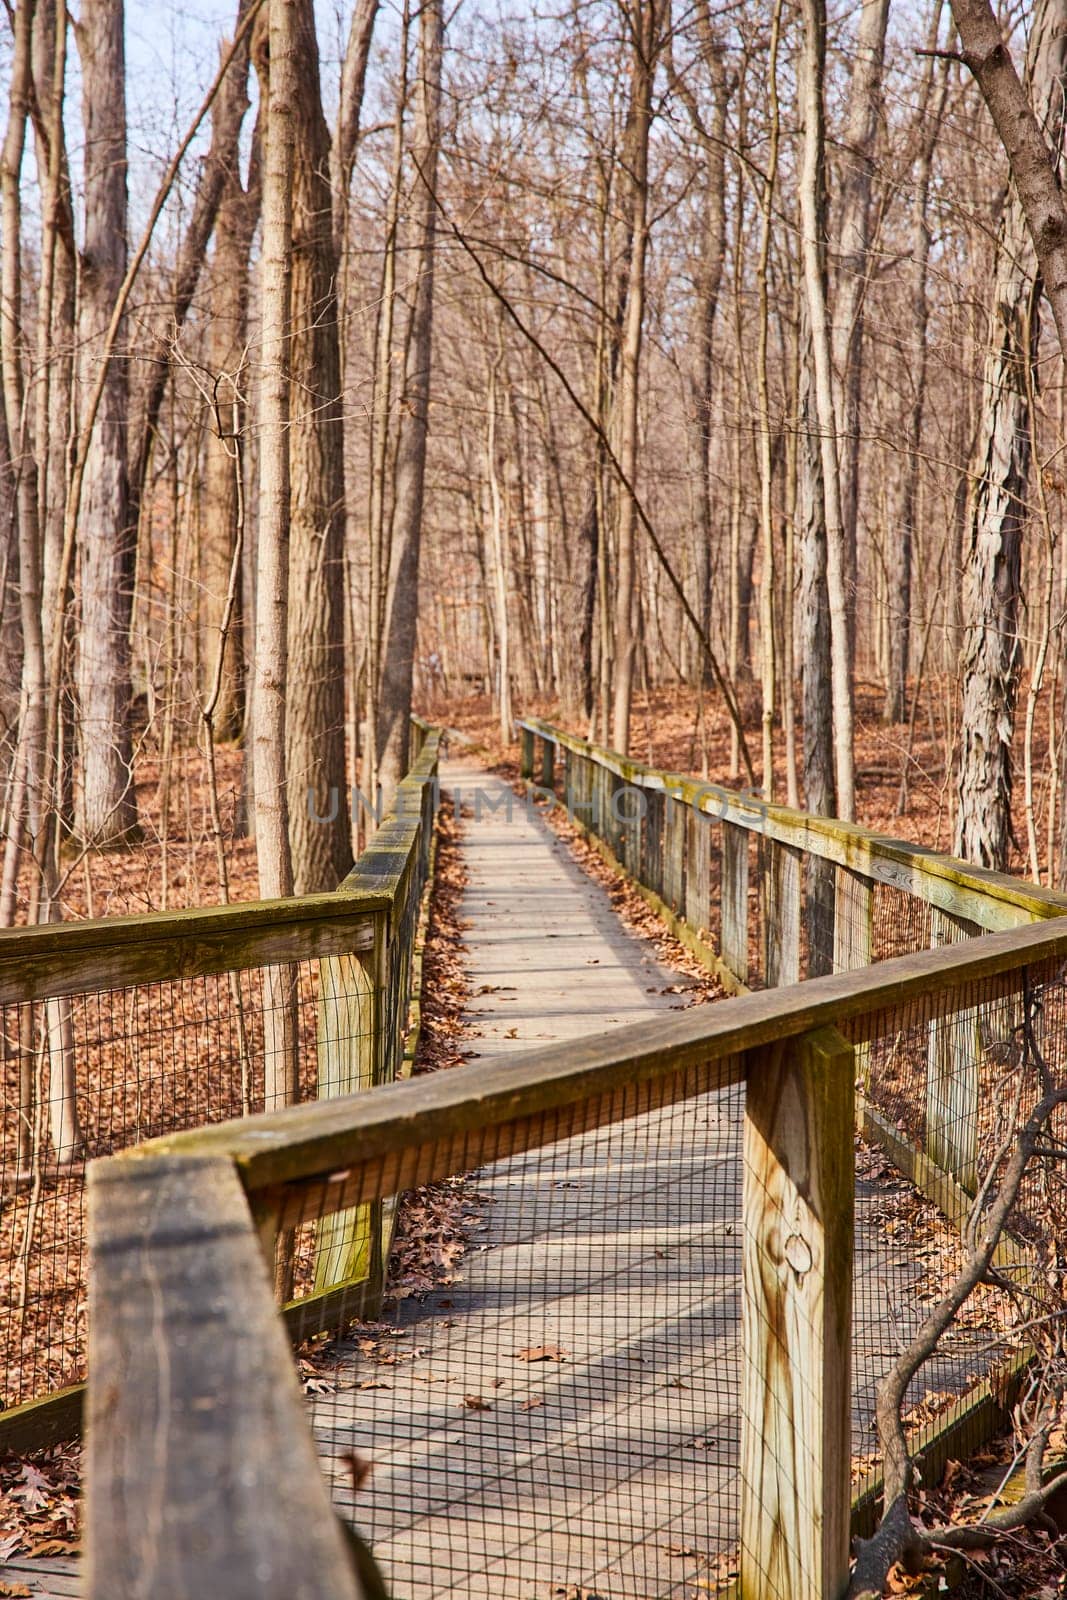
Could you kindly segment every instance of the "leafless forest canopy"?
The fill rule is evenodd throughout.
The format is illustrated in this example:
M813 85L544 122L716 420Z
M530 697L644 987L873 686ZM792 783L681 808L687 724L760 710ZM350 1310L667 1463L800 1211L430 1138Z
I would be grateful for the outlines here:
M255 892L274 895L333 887L374 818L347 796L389 791L405 768L410 707L508 732L514 712L534 705L618 748L655 741L659 719L690 726L689 760L817 812L861 815L876 780L913 832L945 825L943 842L977 862L1064 883L1064 358L1042 283L1057 281L1054 230L995 116L997 52L979 45L983 26L1008 43L1049 175L1062 148L1067 0L990 11L973 0L871 0L825 12L823 0L611 0L520 6L214 0L206 10L108 0L17 0L3 25L0 563L0 775L4 841L0 921L47 920L112 907L92 886L125 874L122 907Z

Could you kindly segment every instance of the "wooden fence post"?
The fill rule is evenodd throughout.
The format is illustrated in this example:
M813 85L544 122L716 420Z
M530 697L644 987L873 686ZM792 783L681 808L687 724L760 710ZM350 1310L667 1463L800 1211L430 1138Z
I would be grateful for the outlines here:
M685 919L695 931L706 932L710 924L710 818L695 806L687 806L687 844L685 886Z
M849 1572L851 1315L854 1207L853 1108L854 1052L834 1029L825 1028L748 1054L744 1136L740 1588L745 1600L837 1600L847 1586Z
M554 791L555 781L555 743L547 737L542 738L541 786L548 791Z
M383 1020L387 1010L387 914L376 915L373 945L369 950L320 961L320 996L318 1012L318 1098L327 1099L367 1090L381 1080L385 1048ZM368 1281L368 1294L380 1291L382 1206L380 1201L325 1216L317 1225L314 1283L316 1293L344 1284Z
M977 1180L979 1065L982 1053L979 1008L971 1007L930 1021L927 1056L926 1151L931 1161L955 1179L967 1191L974 1194ZM933 907L931 911L931 944L934 948L971 938L980 931L975 923Z
M87 1593L91 1600L188 1600L191 1595L246 1600L362 1600L364 1591L324 1482L290 1348L275 1308L259 1239L235 1166L227 1157L172 1154L94 1163L89 1173L90 1325L86 1515Z
M641 868L641 881L649 889L662 898L663 886L663 853L665 796L661 789L646 789L645 794L646 809Z
M534 733L529 729L523 726L521 733L520 776L525 781L532 781L534 765Z
M764 837L761 842L761 933L763 980L767 988L786 986L798 982L800 977L801 853L798 849Z
M863 875L843 866L835 868L833 971L853 971L870 966L873 958L873 930L874 896L872 882ZM864 1041L855 1047L856 1081L867 1088L870 1068L870 1042Z
M727 967L741 983L746 983L748 976L748 889L749 867L748 831L724 820L723 829L721 886L721 958Z
M667 792L664 802L665 808L663 838L663 882L662 897L671 911L677 914L683 912L685 901L686 866L685 857L688 806Z

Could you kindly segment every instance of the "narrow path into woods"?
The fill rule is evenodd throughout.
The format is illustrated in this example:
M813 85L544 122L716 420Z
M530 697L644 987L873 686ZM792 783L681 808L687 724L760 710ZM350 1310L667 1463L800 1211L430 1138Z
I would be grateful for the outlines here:
M555 1590L614 1596L693 1593L694 1552L710 1550L709 1534L729 1541L736 1451L736 1358L739 1099L734 1094L710 1097L557 1143L473 1174L464 1187L472 1243L453 1283L421 1302L401 1302L395 1316L404 1339L384 1344L389 1370L376 1365L382 1346L354 1362L349 1387L314 1404L316 1429L326 1462L333 1458L338 1497L373 1544L395 1600L447 1595L549 1600ZM461 908L471 988L467 1050L473 1062L609 1029L679 1005L677 978L619 920L605 891L577 866L564 842L501 780L468 763L448 762L441 784L463 806L463 845L468 881ZM340 1453L350 1448L375 1465L353 1503ZM369 1388L371 1370L389 1389Z
M645 1600L706 1594L732 1572L738 1521L741 1089L734 1089L589 1132L458 1178L453 1197L471 1240L464 1257L435 1293L398 1303L389 1329L348 1356L338 1391L313 1402L316 1436L339 1503L372 1542L394 1600L485 1595L500 1600ZM581 870L555 832L502 782L473 765L449 762L442 785L462 800L467 886L462 905L471 993L471 1062L608 1029L679 1004L676 978L619 921L604 890ZM905 1186L877 1172L858 1177L854 1359L854 1452L868 1453L874 1384L922 1313L921 1243L889 1220ZM963 1375L960 1351L927 1377L946 1387ZM374 1465L353 1499L347 1451Z
M491 1059L516 1050L560 1042L645 1018L651 1010L679 1006L678 995L666 992L678 979L656 960L648 945L622 926L604 890L581 870L565 844L505 781L472 764L453 761L442 764L441 785L464 811L463 849L469 878L461 912L466 923L467 967L474 995L468 1014L475 1031L469 1047L472 1059Z

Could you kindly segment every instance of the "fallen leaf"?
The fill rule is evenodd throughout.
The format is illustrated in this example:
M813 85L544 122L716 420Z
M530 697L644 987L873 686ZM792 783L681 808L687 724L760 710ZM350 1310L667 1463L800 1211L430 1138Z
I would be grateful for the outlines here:
M491 1405L480 1396L470 1395L465 1395L463 1402L463 1407L473 1411L488 1411L492 1409Z
M516 1358L525 1362L544 1361L563 1361L568 1353L565 1348L555 1345L545 1345L541 1346L528 1347L516 1353Z
M521 1404L520 1410L528 1411L539 1408L544 1405L544 1398L541 1396L531 1396Z
M12 1583L0 1582L0 1597L10 1597L10 1600L24 1600L24 1597L31 1597L32 1591L25 1585L18 1583Z
M80 1553L80 1542L54 1538L45 1540L30 1549L29 1556L34 1557L76 1555Z

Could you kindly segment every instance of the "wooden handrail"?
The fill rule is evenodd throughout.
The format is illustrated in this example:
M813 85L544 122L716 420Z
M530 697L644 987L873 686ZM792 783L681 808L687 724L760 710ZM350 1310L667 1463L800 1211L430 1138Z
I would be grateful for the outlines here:
M522 719L516 725L560 748L588 759L637 788L665 793L707 815L846 867L892 887L901 888L991 931L1067 914L1067 894L970 864L925 846L868 831L857 824L817 816L766 801L756 794L736 791L686 775L653 767L582 739L539 718Z
M399 894L420 822L422 787L434 779L441 734L430 731L411 770L398 787L396 806L337 890L316 895L0 929L0 1005L271 965L277 962L319 958L371 947L375 915L391 909Z
M714 1062L723 1062L722 1083L737 1081L731 1062L743 1052L833 1024L854 1044L879 1036L890 1016L917 1023L1017 990L1021 971L1035 972L1067 959L1067 922L1035 925L894 958L864 968L749 994L714 1006L689 1009L595 1035L372 1090L358 1096L304 1104L148 1141L128 1152L131 1160L185 1152L226 1156L235 1162L249 1193L297 1182L335 1178L336 1206L355 1204L344 1168L437 1139L459 1139L476 1130L551 1111L640 1082Z

